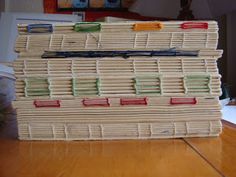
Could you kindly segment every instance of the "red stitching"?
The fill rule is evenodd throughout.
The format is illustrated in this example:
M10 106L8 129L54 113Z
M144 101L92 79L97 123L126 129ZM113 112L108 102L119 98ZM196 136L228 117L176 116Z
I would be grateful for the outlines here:
M120 101L120 105L147 105L147 98L146 97L144 98L121 98Z
M186 23L182 23L181 26L182 29L196 29L194 28L199 29L208 29L208 23L202 22L184 22Z
M60 107L61 105L60 104L60 100L44 100L46 101L42 100L35 100L33 104L34 104L36 108L45 107Z
M107 98L103 98L99 99L83 99L82 101L83 105L87 107L90 106L106 106L104 107L109 106L110 106L109 99Z
M195 98L171 98L170 100L170 104L174 105L179 104L191 104L192 105L197 104L197 99Z

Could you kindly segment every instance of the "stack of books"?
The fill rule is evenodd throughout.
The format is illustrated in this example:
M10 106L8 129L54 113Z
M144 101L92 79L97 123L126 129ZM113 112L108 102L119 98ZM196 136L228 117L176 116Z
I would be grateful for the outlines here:
M102 23L85 23L42 24L18 25L19 35L16 42L15 50L19 53L19 57L14 63L14 68L16 80L16 100L14 104L17 111L19 138L23 140L94 140L117 139L143 139L162 138L218 136L222 130L221 120L221 109L218 98L221 94L220 83L220 77L217 66L217 59L221 57L223 50L217 50L218 36L218 24L214 21L176 21L160 22L156 21L142 22L132 22Z

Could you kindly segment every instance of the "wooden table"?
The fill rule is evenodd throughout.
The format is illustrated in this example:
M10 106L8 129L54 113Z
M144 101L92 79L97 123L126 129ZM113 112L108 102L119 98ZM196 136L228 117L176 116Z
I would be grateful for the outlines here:
M136 140L114 141L22 141L16 139L16 131L15 119L9 118L7 124L0 129L0 177L94 177L151 177L218 177L223 176L232 177L236 177L236 128L230 125L224 123L223 132L220 137L214 138L196 138L176 139L154 140Z

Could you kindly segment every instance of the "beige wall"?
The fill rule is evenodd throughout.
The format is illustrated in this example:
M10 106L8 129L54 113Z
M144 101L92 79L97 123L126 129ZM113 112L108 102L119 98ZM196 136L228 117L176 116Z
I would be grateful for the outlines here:
M39 13L43 12L43 0L5 0L6 9L4 10L7 12L30 12Z

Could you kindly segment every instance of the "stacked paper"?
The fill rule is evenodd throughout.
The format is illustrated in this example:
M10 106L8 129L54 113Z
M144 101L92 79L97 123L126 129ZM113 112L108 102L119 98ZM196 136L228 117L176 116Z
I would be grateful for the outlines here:
M19 25L19 36L16 42L16 50L19 54L19 58L14 62L14 67L16 79L16 93L17 99L14 103L17 113L18 126L20 139L29 140L84 140L107 139L138 139L213 136L218 136L222 128L220 120L221 116L220 106L218 98L221 94L220 83L220 77L217 66L217 60L222 54L222 50L216 50L218 38L218 27L215 21L170 22L131 22L105 23L49 24Z

